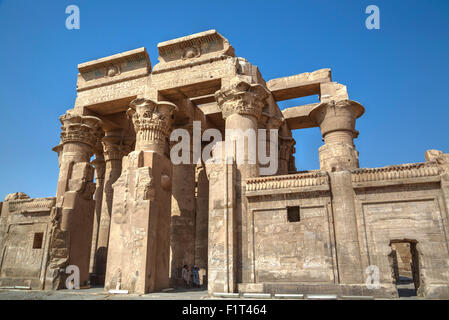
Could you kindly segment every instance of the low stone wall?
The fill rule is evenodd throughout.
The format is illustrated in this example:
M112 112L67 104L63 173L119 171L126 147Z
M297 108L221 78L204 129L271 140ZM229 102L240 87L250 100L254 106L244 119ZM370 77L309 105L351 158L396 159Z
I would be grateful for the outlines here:
M31 199L27 196L23 194L16 194L12 196L10 194L3 203L0 221L0 287L14 287L16 286L27 287L34 289L43 289L44 285L49 249L50 240L52 232L55 204L55 198L41 198Z

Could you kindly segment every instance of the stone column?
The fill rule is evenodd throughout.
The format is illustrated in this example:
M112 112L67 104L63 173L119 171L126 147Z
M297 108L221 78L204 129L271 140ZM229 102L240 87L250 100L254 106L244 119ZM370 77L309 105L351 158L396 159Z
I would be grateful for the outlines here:
M206 163L206 170L209 183L209 191L208 252L208 269L207 274L208 292L210 296L215 292L231 293L236 291L237 279L237 265L238 261L237 254L237 228L236 209L237 205L236 196L236 168L234 163L227 164L223 163L216 164L212 163ZM215 146L214 151L222 147L220 142ZM214 155L214 158L219 158Z
M190 164L183 164L173 165L172 202L171 212L170 251L170 286L176 286L183 285L182 272L182 268L186 263L190 269L194 265L195 261L195 169L196 165L192 163ZM191 142L190 155L190 159L192 159L192 152L193 148L192 143L192 129L191 125L187 125L184 129L190 131Z
M363 114L364 109L359 103L349 100L341 100L337 102L333 101L325 102L321 104L311 112L311 117L319 124L324 143L319 149L320 169L330 171L338 171L359 168L358 153L355 148L353 141L358 135L358 131L355 130L355 120Z
M224 242L220 245L216 244L209 249L208 284L210 292L220 290L224 292L235 292L237 282L251 282L251 272L248 249L247 230L247 202L245 196L245 179L259 175L259 168L257 158L257 138L258 120L265 104L265 100L269 95L268 90L261 85L248 83L248 77L236 77L230 80L229 86L223 88L215 93L215 97L225 119L226 139L226 150L238 150L238 143L246 143L242 154L235 154L236 165L235 169L229 164L222 165L222 169L214 168L217 172L224 172L216 176L228 181L220 182L215 178L210 180L209 211L210 216L209 225L209 241L213 235L217 242L225 239L216 234L212 235L212 230L227 230L219 228L210 221L221 224L225 222L234 229L228 229L227 240L235 237L235 241ZM221 268L214 269L215 263L211 263L211 257L224 254L233 257L224 261L228 264ZM214 283L220 273L226 272L230 274L229 270L233 270L232 274L227 277L228 281L224 287ZM227 190L227 195L223 199L222 190L217 189L217 185L220 185L224 183L223 189ZM231 196L228 187L233 185L235 180L234 189L235 197ZM249 137L251 133L255 139L250 143L255 143L254 147L249 145ZM225 210L220 210L220 201L226 203ZM233 154L225 154L224 159L228 159ZM224 247L224 253L216 251Z
M77 115L69 111L66 114L60 117L60 121L63 125L61 135L61 141L60 145L54 148L58 155L60 166L56 196L57 200L57 203L60 203L65 192L70 189L67 181L71 179L71 175L73 172L73 165L79 163L90 163L90 158L93 154L94 148L101 134L101 130L99 126L100 120L95 117Z
M279 165L278 174L281 175L285 175L289 173L291 164L290 161L294 151L295 140L291 137L286 137L280 136L279 139Z
M196 220L195 225L195 264L199 267L200 281L201 285L207 283L208 252L208 229L209 207L209 182L205 168L203 164L197 166L196 171L196 197L195 210L196 214L195 216Z
M106 263L110 224L114 193L112 185L120 177L122 165L122 158L130 152L131 141L126 138L126 133L122 130L116 130L118 131L107 132L105 137L102 139L105 161L105 177L100 220L95 260L95 272L97 280L97 284L103 284L106 270Z
M273 151L276 152L277 150L277 172L274 174L282 174L283 170L281 169L282 165L282 160L279 159L281 158L280 151L280 146L279 141L282 137L280 135L280 129L281 125L285 122L283 120L275 116L269 116L268 114L262 113L261 119L262 121L260 128L266 130L265 135L266 133L266 156L271 155L270 144L271 143L279 149ZM271 134L271 130L275 130L278 132L277 136ZM288 163L285 166L285 173L287 173ZM269 164L264 164L265 167L269 166ZM266 118L265 120L262 118Z
M354 190L352 186L351 175L351 171L338 171L329 173L331 184L332 202L332 206L334 221L334 230L336 246L338 274L340 283L345 284L359 284L364 283L365 278L365 274L362 268L360 248L356 216L355 203L355 197Z
M56 223L51 234L49 264L46 276L45 289L57 289L65 286L65 266L70 265L76 265L80 271L80 286L87 285L89 274L90 251L92 243L93 221L95 202L92 198L95 188L93 181L94 171L90 161L95 146L102 133L100 126L101 122L97 117L83 116L69 111L59 119L62 123L61 144L53 150L58 152L60 167L56 198Z
M142 294L169 287L170 226L172 171L172 164L169 158L168 147L168 139L171 129L173 112L178 108L170 102L155 102L148 99L138 98L131 102L128 114L132 119L136 133L136 149L123 159L122 173L119 178L113 185L114 190L105 284L105 290L116 289L128 290L129 293L137 293Z
M426 163L434 163L439 166L441 179L440 183L441 187L442 200L444 203L441 207L442 211L445 211L445 214L442 213L443 218L442 221L445 230L449 230L449 154L443 152L439 150L427 150L425 153L425 157ZM429 287L429 284L426 284L425 288L425 294L429 294L431 290ZM445 291L444 295L447 295L449 292L449 284L445 284L447 289L442 289ZM449 247L449 238L446 245ZM441 296L443 296L442 292L440 290ZM420 290L424 291L422 287Z
M97 246L98 235L100 222L102 203L104 185L105 169L105 164L103 152L101 147L101 153L96 153L96 159L92 163L95 169L95 177L96 187L94 195L95 204L95 208L93 226L92 242L90 264L89 271L91 275L91 283L97 283L95 272L95 258Z
M364 283L365 274L362 269L355 208L355 195L352 185L350 169L359 168L358 159L358 154L354 147L353 140L359 134L355 129L355 120L363 114L364 110L362 106L356 102L348 100L341 100L337 102L333 101L325 102L312 111L312 116L319 125L325 144L319 149L320 159L320 168L329 172L331 182L332 206L334 221L335 234L339 281L343 284L359 284Z

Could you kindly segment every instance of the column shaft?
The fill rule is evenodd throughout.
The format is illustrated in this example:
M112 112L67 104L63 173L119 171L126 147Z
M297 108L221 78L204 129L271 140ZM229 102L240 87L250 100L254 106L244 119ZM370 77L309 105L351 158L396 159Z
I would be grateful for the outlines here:
M98 284L104 283L105 271L106 273L107 254L109 239L110 224L114 191L112 186L120 176L121 172L121 159L109 159L106 163L105 177L101 209L98 237L96 251L95 273L97 278Z
M174 104L167 102L155 102L148 99L138 98L131 102L128 114L132 119L136 134L136 150L124 157L121 175L113 185L114 190L106 268L105 290L114 289L124 289L131 293L143 294L168 287L169 283L170 235L171 194L172 186L172 164L168 156L168 137L171 130L172 114L177 108Z
M116 131L106 132L106 136L102 140L104 150L105 164L105 176L102 200L100 221L95 260L95 272L98 284L103 284L106 271L108 245L109 241L111 215L113 206L113 201L114 193L113 184L117 181L121 174L122 168L122 157L130 152L130 147L132 144L131 138L127 138L128 131L118 130Z
M80 286L87 285L89 278L90 250L92 245L93 224L95 203L92 197L96 187L93 181L94 170L90 162L90 158L102 132L100 126L101 122L98 118L79 115L69 111L59 119L63 125L61 135L61 144L53 150L58 152L60 170L57 189L56 213L58 218L51 235L49 260L45 284L45 289L57 289L65 286L65 267L69 265L76 265L80 272Z
M209 291L236 292L238 283L249 282L253 279L248 246L247 231L249 215L247 209L247 201L245 195L245 179L259 175L259 169L257 155L257 138L258 120L265 104L265 100L269 95L267 89L261 85L248 83L244 77L235 77L230 81L230 85L216 92L215 97L225 119L226 141L226 151L223 156L226 161L232 155L236 165L224 164L214 170L224 173L217 176L225 181L220 182L210 178L209 221L209 241L219 241L220 245L214 242L216 246L209 249L208 280ZM211 256L218 256L231 257L223 260L225 266L218 266ZM218 184L222 184L222 190L227 191L224 197L219 195L220 191L216 189ZM224 209L220 209L219 201L224 202ZM225 232L221 236L216 232ZM222 282L223 277L229 281ZM228 189L232 185L232 193Z
M324 102L311 112L311 116L319 124L325 145L319 148L320 162L320 169L328 171L330 175L336 246L338 271L340 283L345 284L359 284L364 282L364 275L362 269L360 247L358 235L355 205L355 196L351 179L351 170L359 167L358 154L352 141L358 134L355 127L356 119L363 114L364 108L356 102L348 100L341 100L337 102L333 101Z
M101 156L96 158L93 162L95 169L95 173L96 189L94 195L95 204L95 208L93 226L92 242L90 264L89 271L91 275L91 283L96 283L95 271L96 269L95 259L97 246L100 222L102 203L104 185L105 167L105 163L104 158L102 153Z
M190 269L195 262L195 164L180 164L173 166L172 200L171 219L171 229L170 233L171 243L170 279L172 286L183 285L182 274L181 276L183 266L187 264Z

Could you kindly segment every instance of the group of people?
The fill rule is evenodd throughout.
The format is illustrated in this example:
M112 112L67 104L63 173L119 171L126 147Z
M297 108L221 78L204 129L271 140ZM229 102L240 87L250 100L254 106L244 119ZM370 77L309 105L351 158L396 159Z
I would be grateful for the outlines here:
M186 265L185 264L182 270L182 277L187 287L190 287L190 282L191 284L192 282L195 287L200 287L199 269L195 264L191 269Z

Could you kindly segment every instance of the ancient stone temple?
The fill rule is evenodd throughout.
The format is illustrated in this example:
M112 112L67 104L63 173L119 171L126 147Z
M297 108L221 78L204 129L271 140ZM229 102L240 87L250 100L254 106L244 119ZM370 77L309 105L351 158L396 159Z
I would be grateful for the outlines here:
M67 266L78 266L81 286L91 284L104 285L105 290L126 290L130 293L145 293L182 285L182 266L198 266L201 284L207 286L209 293L255 292L284 293L325 293L398 297L396 285L402 276L412 278L419 296L449 298L449 155L436 150L425 151L425 162L374 168L360 168L354 140L358 135L355 121L365 113L362 105L349 99L346 86L332 80L330 68L266 81L257 67L235 53L229 42L214 29L158 44L159 61L153 68L145 48L125 52L78 65L77 96L74 107L61 116L60 144L54 148L59 160L59 175L55 197L31 199L24 193L10 193L0 205L0 287L26 287L49 290L66 287ZM324 144L318 149L320 170L295 169L293 130L320 127ZM255 131L259 143L256 153L246 143L240 163L236 156L221 152L228 142L233 146L250 139L243 133ZM189 149L186 162L173 163L173 151L179 139L172 139L177 129L183 129ZM317 94L321 102L280 110L276 102ZM269 172L267 163L262 161L259 150L276 157L276 170ZM208 129L216 129L225 139L212 144Z

